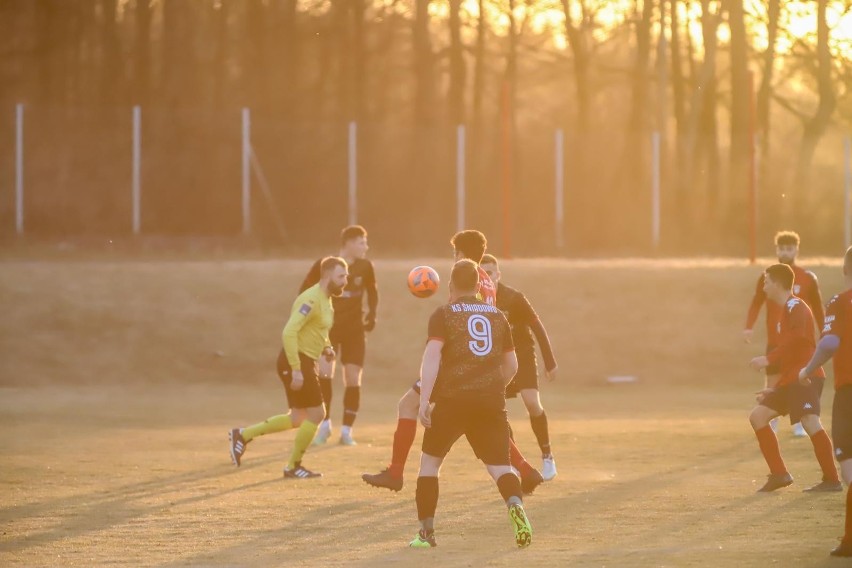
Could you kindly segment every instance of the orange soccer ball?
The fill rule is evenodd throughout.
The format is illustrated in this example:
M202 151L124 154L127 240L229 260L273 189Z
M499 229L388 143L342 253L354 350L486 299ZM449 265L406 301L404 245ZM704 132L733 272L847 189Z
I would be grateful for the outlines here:
M438 273L432 268L428 266L418 266L411 270L408 276L408 286L411 293L418 298L426 298L431 296L438 290L440 281Z

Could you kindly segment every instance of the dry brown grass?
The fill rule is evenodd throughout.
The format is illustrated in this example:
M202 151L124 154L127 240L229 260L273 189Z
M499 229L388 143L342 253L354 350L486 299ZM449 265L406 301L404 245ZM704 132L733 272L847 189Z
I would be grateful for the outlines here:
M404 547L417 528L412 486L417 462L410 459L407 488L397 495L365 487L358 474L383 466L389 456L396 400L416 375L427 315L438 301L415 301L404 289L404 273L417 261L378 261L382 298L379 327L371 337L357 448L331 446L309 451L306 463L325 473L323 480L290 482L281 479L281 468L292 442L292 433L255 440L239 470L230 465L226 451L226 428L259 420L282 409L285 401L272 371L280 329L307 261L7 261L0 264L0 346L0 445L0 565L278 565L313 566L407 564L413 565L738 566L840 566L826 556L841 531L843 502L840 495L809 496L797 490L820 477L809 442L781 434L782 450L798 483L774 495L753 495L766 470L745 418L760 378L744 365L762 346L740 344L739 333L757 270L740 263L693 263L513 261L503 266L507 282L528 293L550 331L561 366L559 382L542 386L561 474L526 501L535 532L532 548L516 552L497 492L463 441L451 455L443 473L438 519L439 549L412 551ZM535 443L517 400L510 407L521 446L534 456ZM817 268L826 296L839 290L838 268L828 265ZM604 377L617 374L638 375L638 385L605 386ZM443 259L430 261L444 275L450 264ZM341 397L338 391L333 414L339 424ZM822 402L830 407L829 388Z

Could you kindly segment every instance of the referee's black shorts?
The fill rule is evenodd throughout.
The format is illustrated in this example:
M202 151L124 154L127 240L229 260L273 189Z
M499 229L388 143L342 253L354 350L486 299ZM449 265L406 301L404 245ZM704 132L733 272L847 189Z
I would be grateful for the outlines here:
M509 443L510 435L505 404L502 399L477 403L467 400L438 399L435 403L435 407L432 413L432 425L424 431L422 450L425 454L441 458L446 456L454 444L462 435L466 437L477 458L487 465L509 465Z
M284 386L290 408L303 409L315 407L324 405L318 377L317 361L300 352L299 356L304 385L298 390L292 390L290 386L292 382L292 371L283 348L279 354L277 365L278 375Z

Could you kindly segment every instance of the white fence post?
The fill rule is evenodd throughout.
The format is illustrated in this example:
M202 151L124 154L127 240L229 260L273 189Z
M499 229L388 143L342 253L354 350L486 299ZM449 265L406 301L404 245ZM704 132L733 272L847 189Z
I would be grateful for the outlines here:
M242 110L242 231L244 235L248 235L251 230L251 215L250 211L251 207L251 188L250 184L251 176L251 143L250 134L251 130L250 123L250 109L244 107Z
M555 240L557 248L560 249L564 247L564 133L562 129L557 129L555 133Z
M349 123L348 134L348 221L349 225L354 225L357 221L357 123L353 121Z
M132 215L132 229L134 235L139 235L141 228L141 184L140 180L141 172L141 108L137 104L132 111Z
M18 235L22 235L24 228L24 206L23 202L24 198L23 177L23 127L24 109L23 104L18 103L16 107L15 170L16 214L16 231Z
M465 185L466 171L465 127L464 125L457 125L457 165L456 178L457 200L457 230L461 231L465 229L465 211L466 189Z
M661 179L660 164L661 136L659 131L652 134L652 244L656 250L660 244L660 212L661 202L660 189Z

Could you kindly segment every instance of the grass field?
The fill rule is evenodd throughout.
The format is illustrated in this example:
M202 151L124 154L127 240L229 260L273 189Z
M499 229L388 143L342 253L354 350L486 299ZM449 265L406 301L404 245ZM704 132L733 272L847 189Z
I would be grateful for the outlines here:
M285 401L273 369L282 325L308 261L68 260L32 261L0 260L0 519L0 565L265 566L411 565L506 566L830 566L849 565L826 555L842 532L843 498L838 494L811 496L799 491L820 478L810 444L781 429L780 446L797 484L771 495L753 494L767 473L746 417L762 379L745 364L762 350L762 328L752 346L741 343L740 330L758 269L729 261L514 261L504 264L505 282L527 292L549 330L560 365L559 380L542 388L560 475L526 500L535 535L530 549L516 551L503 504L483 468L462 441L450 455L443 471L437 522L439 548L426 551L405 548L417 527L413 491L417 459L409 460L406 488L398 494L372 489L361 482L359 473L383 467L389 458L397 399L416 377L428 314L440 300L416 300L404 290L404 276L415 261L377 261L381 298L379 325L370 338L362 408L355 431L359 446L310 449L305 464L326 474L321 480L284 481L280 473L292 444L292 432L270 436L253 442L240 469L231 466L227 453L227 430L284 410ZM536 445L519 401L512 401L509 409L521 448L536 458ZM826 299L840 289L839 267L816 265ZM606 385L609 375L636 375L636 385ZM824 424L830 425L831 387L823 396ZM336 391L334 422L340 424L342 389ZM448 273L448 261L430 261L443 275Z

